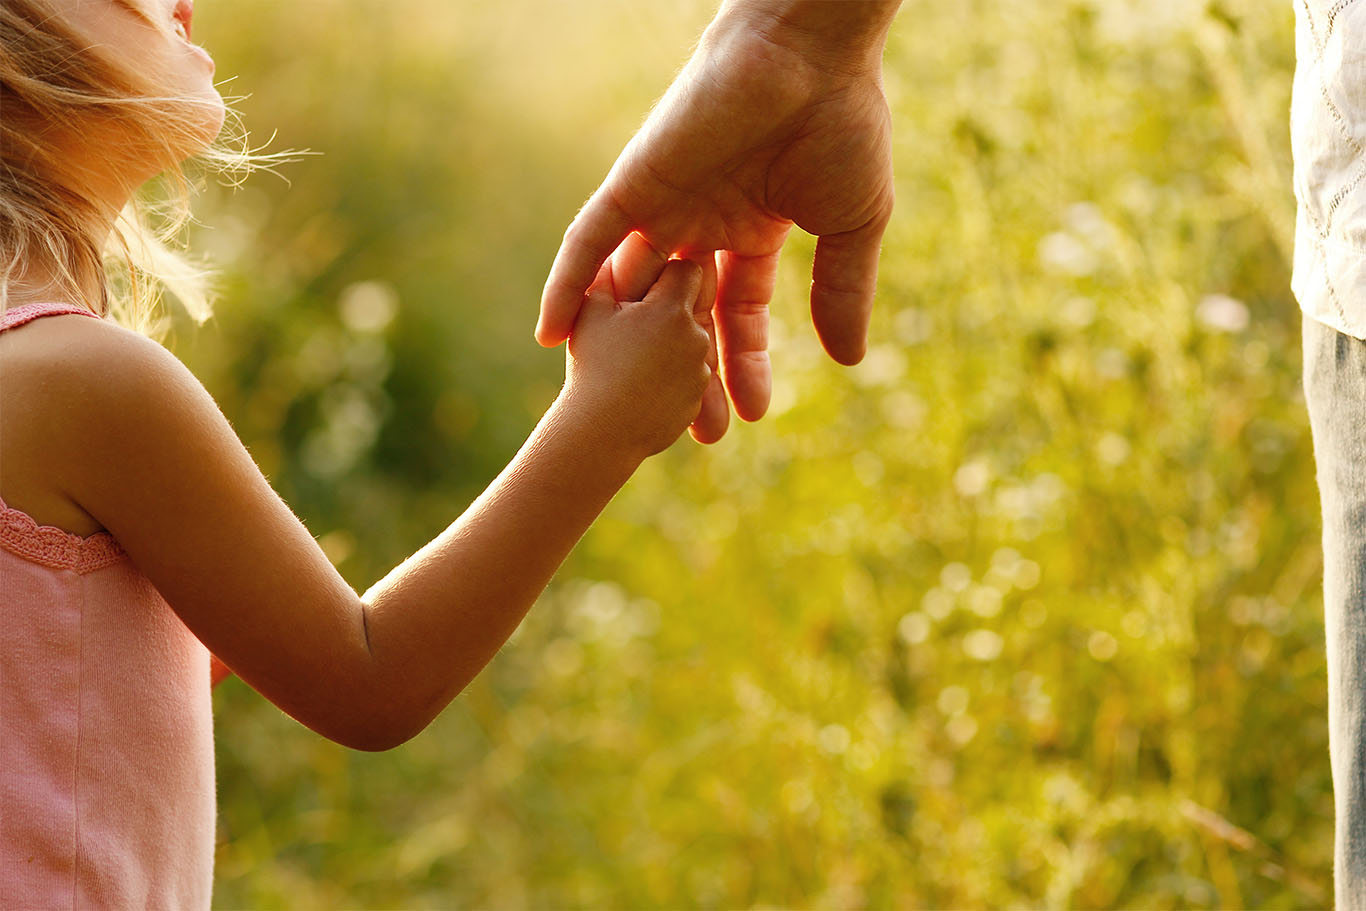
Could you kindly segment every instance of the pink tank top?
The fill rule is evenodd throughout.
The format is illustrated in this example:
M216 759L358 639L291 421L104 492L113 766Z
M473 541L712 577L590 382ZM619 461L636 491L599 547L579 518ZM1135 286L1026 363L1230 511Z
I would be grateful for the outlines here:
M0 500L0 909L207 909L210 903L216 815L209 655L110 535L102 532L86 538L42 525ZM0 333L42 316L91 312L61 303L17 307L0 316Z

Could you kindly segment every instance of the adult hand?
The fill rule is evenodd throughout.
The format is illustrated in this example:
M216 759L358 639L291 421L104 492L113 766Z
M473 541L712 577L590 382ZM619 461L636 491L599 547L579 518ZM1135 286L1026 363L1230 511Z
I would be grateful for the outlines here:
M546 283L536 337L546 346L562 343L601 264L632 231L638 232L661 259L673 254L716 265L718 275L711 343L719 346L720 375L741 419L756 420L766 412L771 394L767 307L774 288L778 253L793 222L818 238L811 288L812 321L826 350L838 363L856 364L864 354L881 238L893 205L889 115L881 84L881 47L899 0L823 3L796 0L738 0L721 9L692 58L567 231ZM692 433L703 442L721 438L729 419L724 396L718 384L708 392ZM627 298L643 290L616 289Z

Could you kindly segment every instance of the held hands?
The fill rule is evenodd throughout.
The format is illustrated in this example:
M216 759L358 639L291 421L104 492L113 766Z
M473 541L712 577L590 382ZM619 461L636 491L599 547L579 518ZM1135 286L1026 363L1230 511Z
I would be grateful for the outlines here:
M569 339L563 405L576 410L576 419L602 431L604 443L640 460L666 449L697 417L704 392L712 381L708 336L695 315L695 309L708 310L715 295L715 272L684 260L663 261L635 234L600 271L579 311Z
M712 363L719 357L720 375L741 419L758 420L767 410L771 393L767 307L773 291L779 250L793 222L818 237L811 292L812 320L827 352L840 364L858 363L865 349L880 243L893 203L889 117L880 79L880 39L856 53L822 55L809 41L787 40L779 26L723 14L707 33L700 48L567 231L544 290L537 339L547 346L563 341L601 264L632 230L639 231L654 249L714 264L719 276L714 298L699 306L698 317L708 329ZM693 434L706 443L720 438L729 422L725 398L718 384L707 394ZM830 15L866 6L833 4Z

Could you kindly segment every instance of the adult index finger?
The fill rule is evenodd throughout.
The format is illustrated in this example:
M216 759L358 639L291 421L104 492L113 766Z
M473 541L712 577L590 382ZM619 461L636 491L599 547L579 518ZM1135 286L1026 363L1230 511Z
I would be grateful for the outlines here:
M567 229L550 271L543 293L535 337L542 346L552 347L566 340L587 291L602 265L630 231L631 227L624 212L616 205L604 183L589 200Z
M719 289L715 308L722 377L737 414L745 421L756 421L766 413L771 397L772 376L768 350L769 306L774 290L779 253L748 257L723 250L719 255Z

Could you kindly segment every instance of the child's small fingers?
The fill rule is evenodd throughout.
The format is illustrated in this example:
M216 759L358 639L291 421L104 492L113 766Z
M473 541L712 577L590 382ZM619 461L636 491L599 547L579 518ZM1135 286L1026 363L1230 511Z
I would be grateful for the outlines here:
M612 291L610 261L602 266L587 292L571 330L571 338L575 330L585 325L611 315L618 306Z
M708 345L705 361L711 372L710 382L704 392L701 409L691 428L693 437L699 442L709 444L718 441L726 432L729 422L729 408L719 371L717 326L714 317L714 308L718 285L716 254L708 252L699 264L702 272L701 282L692 307L692 317L706 333Z
M641 301L660 277L668 261L668 255L657 250L638 232L631 232L609 259L613 292L617 301Z
M710 251L698 255L697 262L702 271L702 280L692 307L694 317L708 332L712 338L713 356L716 348L716 332L712 315L718 288L718 276L716 254ZM717 364L712 360L709 365L715 370Z
M703 280L703 271L696 263L686 260L670 260L665 266L659 279L644 297L644 303L671 303L692 309Z
M594 294L612 296L613 292L612 259L608 258L600 267L593 281L586 291L585 296Z
M699 276L695 294L688 306L693 320L706 333L707 347L704 359L710 371L710 379L703 395L699 412L689 428L694 439L705 444L717 442L725 433L729 423L729 408L718 371L718 353L716 327L713 311L717 290L717 266L715 253L709 251L695 255Z

